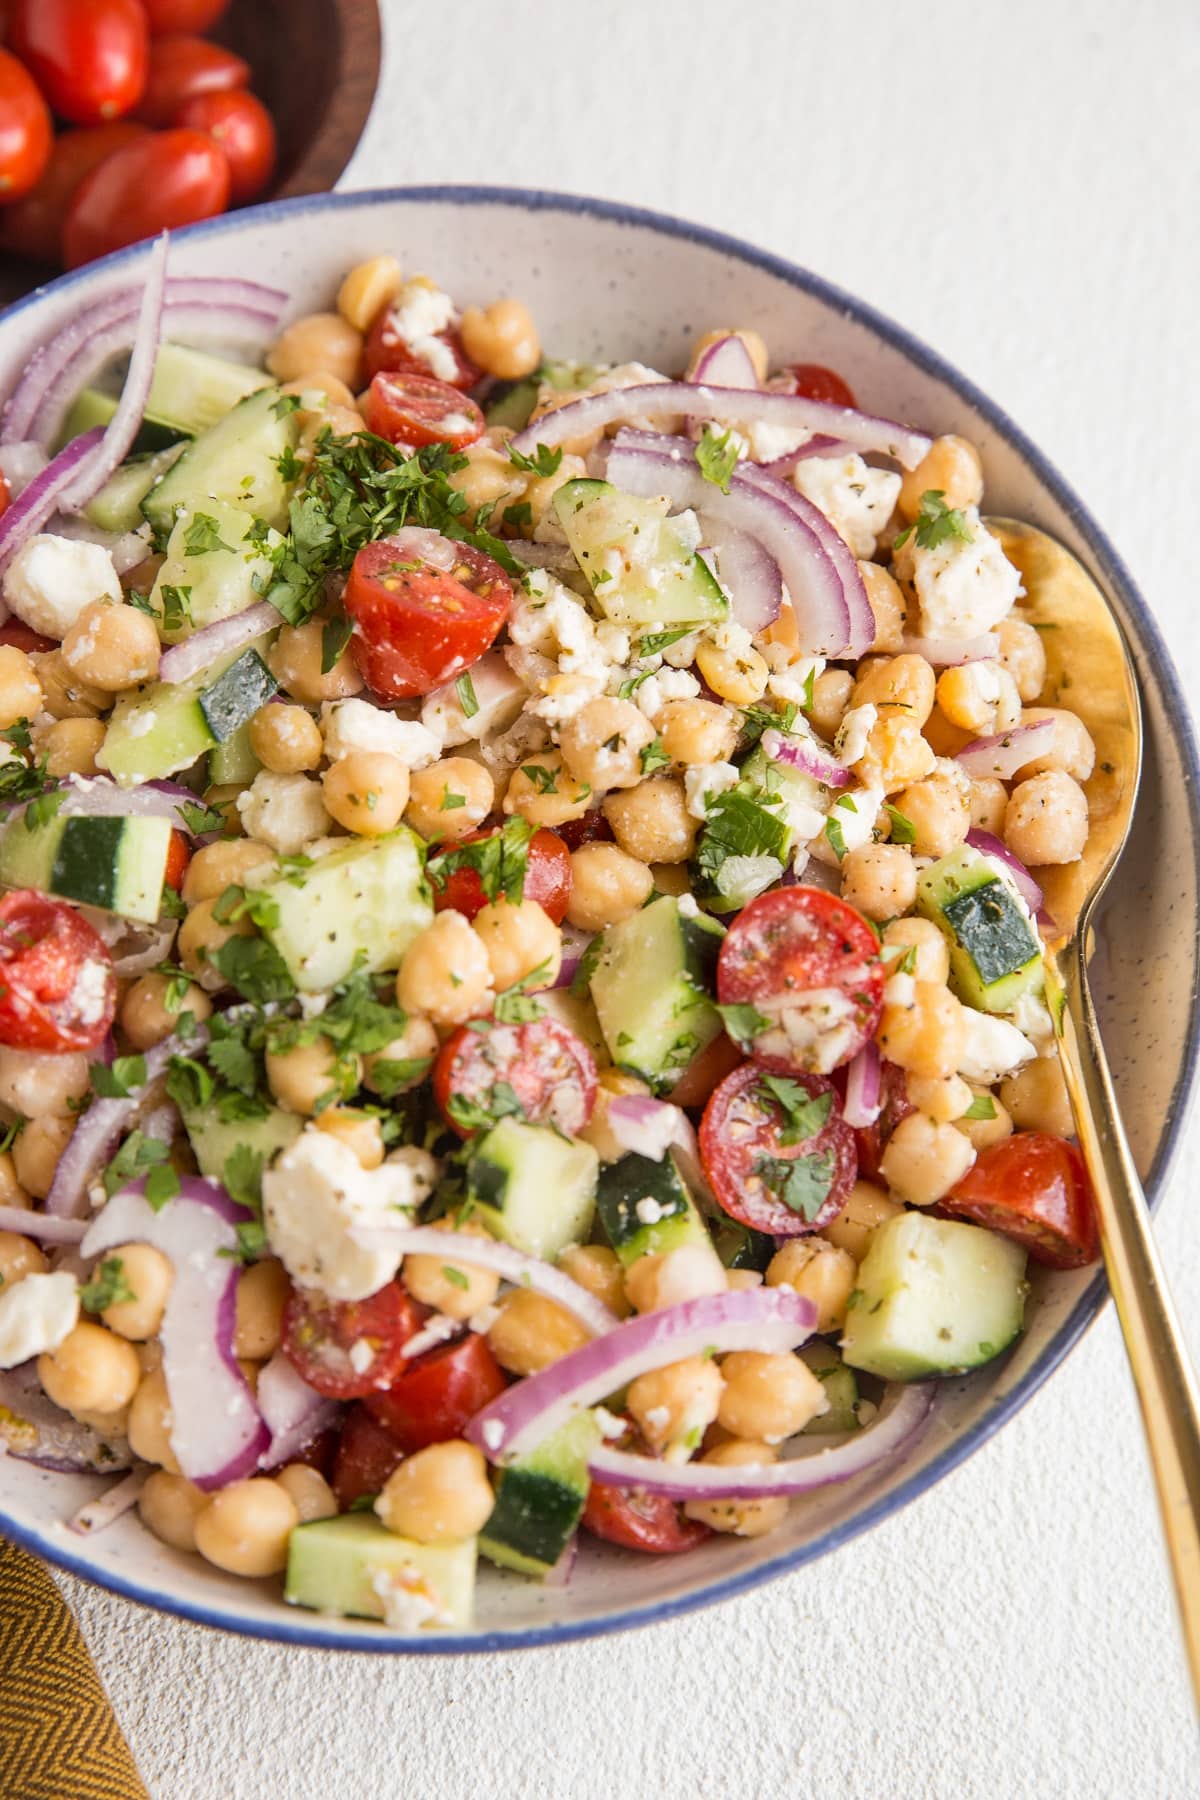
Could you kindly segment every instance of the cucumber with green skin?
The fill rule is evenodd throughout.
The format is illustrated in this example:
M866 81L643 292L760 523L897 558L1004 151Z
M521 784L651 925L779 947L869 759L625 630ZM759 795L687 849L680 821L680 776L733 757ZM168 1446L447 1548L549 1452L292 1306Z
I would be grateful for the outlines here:
M277 387L268 387L245 397L208 430L189 444L171 469L149 490L142 502L142 514L150 522L160 543L166 542L180 514L211 512L213 501L223 501L281 531L287 527L289 501L296 482L285 472L289 452L293 458L300 434L296 413L280 404L284 398Z
M480 1551L499 1566L541 1578L554 1567L573 1536L581 1518L589 1489L588 1459L602 1436L593 1412L585 1410L550 1435L529 1454L504 1468L497 1483L495 1507L479 1538Z
M269 632L241 651L230 654L191 679L174 684L155 682L121 696L115 705L96 764L124 785L135 785L177 773L233 735L276 690L277 684L261 657L273 637Z
M427 1605L431 1613L418 1624L419 1610L414 1615L414 1630L469 1626L472 1621L477 1551L475 1537L437 1545L422 1544L389 1531L372 1513L351 1513L296 1526L290 1535L284 1595L285 1602L336 1616L385 1619L388 1586L395 1582L402 1606L407 1594Z
M633 1152L602 1168L597 1189L597 1212L607 1240L626 1268L646 1254L665 1254L690 1243L711 1247L709 1232L690 1195L673 1152L668 1152L660 1162Z
M304 866L291 868L283 878L255 872L249 883L273 900L274 922L262 929L281 956L300 992L327 992L359 968L371 972L396 969L408 945L433 919L433 905L424 873L422 842L404 826L377 839L349 839Z
M152 925L159 917L172 831L171 822L165 818L66 815L61 811L30 829L28 813L11 820L0 836L0 885L31 888Z
M91 523L103 530L119 533L130 532L143 525L142 503L152 486L174 465L185 447L180 443L147 455L132 459L121 465L86 505L84 513Z
M569 1245L588 1241L595 1211L599 1158L589 1143L564 1137L548 1126L534 1125L507 1115L473 1145L467 1168L468 1193L480 1218L497 1237L532 1255L552 1260Z
M951 966L950 985L959 998L971 1006L990 1013L1009 1012L1025 994L1039 989L1043 980L1041 945L1026 911L987 857L966 844L926 869L918 878L916 910L939 926L947 940Z
M646 1081L659 1092L669 1091L691 1060L721 1033L722 1025L713 997L716 962L724 927L702 914L687 916L674 896L663 896L603 933L589 988L612 1062Z
M580 477L562 484L553 497L553 508L572 551L588 579L596 603L610 621L640 626L721 622L728 616L730 601L678 522L666 516L666 501L629 496L607 482Z

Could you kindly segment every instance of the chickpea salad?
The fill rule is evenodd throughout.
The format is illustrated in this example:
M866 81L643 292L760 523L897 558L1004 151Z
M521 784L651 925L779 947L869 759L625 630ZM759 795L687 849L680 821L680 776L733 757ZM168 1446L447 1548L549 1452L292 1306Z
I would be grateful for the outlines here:
M0 1123L0 1448L58 1469L116 1476L69 1524L94 1532L136 1507L150 1533L236 1576L282 1578L285 1601L413 1632L470 1625L477 1560L561 1584L582 1540L660 1556L779 1529L797 1496L886 1466L922 1432L942 1378L1001 1356L1021 1333L1031 1264L1076 1269L1098 1255L1092 1204L1057 1057L1042 949L1054 936L1038 873L1082 856L1094 745L1054 690L1018 572L987 520L976 448L863 411L840 371L776 361L753 327L706 331L681 370L551 360L522 302L463 303L385 253L348 271L331 310L283 323L288 296L254 282L170 277L162 239L138 288L111 292L41 350L8 398L0 431Z

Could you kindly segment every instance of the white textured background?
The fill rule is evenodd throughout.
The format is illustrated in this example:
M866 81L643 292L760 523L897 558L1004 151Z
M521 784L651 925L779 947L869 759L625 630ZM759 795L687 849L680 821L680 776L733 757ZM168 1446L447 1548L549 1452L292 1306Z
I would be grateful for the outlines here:
M1200 627L1196 626L1197 212L1200 15L1194 0L977 0L907 6L888 0L384 0L389 43L383 92L346 185L480 180L596 193L676 212L745 236L835 279L912 328L988 390L1056 460L1110 530L1161 617L1192 692L1200 688ZM255 1645L156 1617L66 1582L155 1800L394 1800L622 1799L626 1796L923 1800L1178 1800L1200 1793L1194 1732L1134 1405L1111 1312L1020 1419L931 1495L839 1555L726 1607L632 1636L484 1661L367 1661ZM1192 1216L1200 1138L1195 1120L1163 1213L1162 1237L1185 1318L1200 1320L1200 1258Z

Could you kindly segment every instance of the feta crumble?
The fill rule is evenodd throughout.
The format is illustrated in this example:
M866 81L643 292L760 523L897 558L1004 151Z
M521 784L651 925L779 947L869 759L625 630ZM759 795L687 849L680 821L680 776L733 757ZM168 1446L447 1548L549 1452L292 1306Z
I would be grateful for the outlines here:
M813 457L798 461L792 476L796 490L820 510L846 542L856 558L870 558L875 552L877 540L892 514L903 478L898 473L872 468L856 453L839 458Z
M57 1348L78 1323L80 1308L76 1278L67 1272L33 1273L0 1289L0 1370L12 1369L34 1357Z
M410 1213L426 1197L430 1187L408 1162L387 1161L375 1170L365 1170L351 1150L329 1134L309 1126L262 1177L263 1215L269 1243L294 1280L338 1300L367 1299L395 1277L402 1254L393 1248L364 1248L350 1236L355 1229L382 1227L395 1221L397 1209Z
M988 632L1006 616L1023 589L1020 574L1005 556L999 541L985 528L976 507L960 509L971 539L951 535L931 550L921 547L915 531L895 553L894 564L898 576L911 582L919 604L921 634L934 639L966 639Z
M302 774L278 774L263 770L255 778L251 785L237 797L237 809L247 834L282 854L296 854L327 831L331 822L324 803L321 783Z
M326 757L333 762L355 752L383 752L394 756L410 769L421 769L436 761L441 752L442 738L420 721L402 719L383 708L355 697L322 705L321 723Z
M123 598L120 582L110 555L101 545L40 533L27 541L14 557L4 577L3 598L12 612L35 632L61 641L87 605L99 598L119 603Z

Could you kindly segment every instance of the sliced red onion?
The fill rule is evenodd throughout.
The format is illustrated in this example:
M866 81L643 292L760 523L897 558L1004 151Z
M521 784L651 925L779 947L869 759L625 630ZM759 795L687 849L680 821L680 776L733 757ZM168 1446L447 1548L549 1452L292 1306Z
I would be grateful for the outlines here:
M853 452L854 447L844 439L822 434L818 434L792 449L764 461L760 465L764 470L781 478L791 475L800 462L808 459L840 457Z
M490 1269L512 1284L522 1286L559 1302L598 1336L612 1331L619 1323L615 1315L582 1286L553 1265L499 1241L472 1234L465 1236L427 1226L406 1226L397 1215L397 1226L385 1225L350 1230L351 1239L364 1247L397 1250L404 1254L443 1258L446 1262Z
M780 614L783 601L783 582L778 564L757 538L743 531L727 530L720 534L717 562L720 581L730 594L732 616L744 629L756 634L768 628Z
M261 1368L256 1391L257 1403L270 1436L270 1442L260 1458L259 1466L266 1471L277 1468L292 1460L335 1420L340 1410L336 1402L321 1395L304 1381L281 1349Z
M874 1124L882 1111L881 1060L877 1043L872 1039L865 1043L848 1065L846 1091L842 1112L845 1123L856 1129L864 1129Z
M24 490L47 466L48 456L39 444L31 442L16 442L0 447L0 473L9 491L10 499L18 497Z
M904 652L921 656L934 667L957 667L973 662L993 659L1000 654L999 638L992 632L971 638L961 639L943 639L905 636L902 646Z
M855 657L867 654L875 640L876 623L857 560L846 542L820 508L788 484L755 465L743 465L736 475L739 483L748 483L791 506L817 539L838 575L851 627L844 654ZM798 614L798 623L802 629L805 621ZM793 607L797 605L795 593L792 589Z
M1042 909L1043 891L1024 863L1013 853L1001 839L985 831L973 829L967 833L966 843L986 856L1002 863L1010 875L1016 888L1032 914L1037 916Z
M150 1243L171 1261L174 1273L160 1332L164 1375L173 1415L170 1442L182 1473L201 1489L216 1489L253 1472L271 1439L233 1350L238 1271L236 1226L252 1217L219 1186L197 1178L182 1177L180 1193L157 1212L146 1202L137 1183L114 1194L90 1227L81 1249L86 1257L96 1257L127 1242Z
M625 1150L655 1161L662 1161L668 1150L686 1138L685 1127L690 1131L690 1125L681 1108L669 1102L641 1095L621 1095L610 1099L605 1115L614 1139Z
M266 632L282 624L282 616L272 604L264 600L242 612L203 628L164 652L160 662L159 679L168 684L180 683L209 667L221 657L234 653Z
M775 728L769 728L763 733L761 741L765 755L772 760L782 762L797 769L823 785L833 788L840 788L850 784L853 778L832 753L813 739L803 738L795 739L789 738Z
M196 804L196 794L180 784L163 780L145 783L135 788L123 788L107 778L71 776L64 785L66 797L61 808L65 816L160 817L169 819L173 826L186 832L189 828L180 810L183 804Z
M781 1288L735 1291L688 1301L627 1321L509 1389L474 1417L464 1433L494 1462L510 1463L529 1451L583 1409L605 1399L645 1372L693 1355L741 1349L781 1353L795 1348L812 1334L817 1312L811 1301Z
M92 524L84 515L73 515L53 518L48 524L54 535L73 540L97 544L108 552L118 576L124 574L144 560L153 550L149 524L135 530L119 534L106 531Z
M0 520L0 575L4 572L13 558L29 538L39 533L59 508L66 492L97 453L104 436L104 429L98 426L73 440L62 450L7 508Z
M1024 765L1049 752L1054 744L1055 722L1051 719L1041 719L1030 723L1018 724L1005 733L974 739L957 754L955 759L971 777L1010 779Z
M562 955L558 974L552 988L559 989L570 987L577 973L581 959L596 935L564 923L562 930Z
M67 1521L68 1529L81 1535L92 1535L112 1524L137 1504L141 1492L153 1471L149 1466L135 1469L98 1498L88 1502Z
M906 1448L928 1420L935 1401L932 1382L904 1386L885 1403L874 1423L843 1445L780 1462L756 1465L674 1464L656 1458L624 1452L600 1443L589 1458L589 1471L595 1479L611 1485L631 1487L685 1501L781 1497L804 1493L859 1475Z
M47 1397L38 1378L36 1357L12 1370L0 1371L0 1451L58 1473L116 1473L129 1468L134 1459L126 1438L115 1432L109 1438L57 1408Z
M73 1244L81 1241L87 1228L82 1220L62 1218L16 1207L0 1206L0 1231L20 1234L46 1243Z
M732 333L718 338L703 351L692 374L687 381L691 385L721 386L757 392L759 386L757 372L743 338Z
M519 539L507 540L507 547L516 561L529 568L541 568L553 573L578 572L578 564L570 548L562 544L538 543Z
M662 382L592 393L543 415L514 437L511 444L519 453L532 454L540 443L552 448L576 437L586 437L613 424L636 419L663 420L683 416L707 419L729 426L757 422L836 436L860 452L869 451L893 456L907 468L914 468L930 450L932 439L901 424L830 403L785 393L678 382Z

